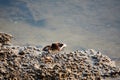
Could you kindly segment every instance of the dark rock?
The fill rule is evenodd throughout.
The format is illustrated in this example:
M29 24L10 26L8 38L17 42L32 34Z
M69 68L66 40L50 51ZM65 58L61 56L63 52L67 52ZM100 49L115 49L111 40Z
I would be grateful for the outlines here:
M9 34L5 33L0 33L0 45L10 45L11 42L11 38L13 38L13 36Z

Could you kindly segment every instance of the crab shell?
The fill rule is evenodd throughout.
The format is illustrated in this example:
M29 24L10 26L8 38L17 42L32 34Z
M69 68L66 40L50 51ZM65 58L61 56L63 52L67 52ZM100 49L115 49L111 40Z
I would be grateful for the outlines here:
M50 53L57 53L63 50L67 45L62 43L53 43L50 45L45 46L42 50L44 51L48 51Z

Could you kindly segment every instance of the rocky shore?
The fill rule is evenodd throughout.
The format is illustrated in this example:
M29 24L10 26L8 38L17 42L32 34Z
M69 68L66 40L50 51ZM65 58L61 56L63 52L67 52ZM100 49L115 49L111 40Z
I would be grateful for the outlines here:
M11 35L4 33L0 33L0 80L102 80L106 78L114 78L119 76L120 74L120 68L117 66L116 66L115 62L105 55L100 52L96 51L92 49L85 50L81 51L78 50L73 52L68 53L63 51L55 54L51 54L47 52L43 51L39 48L31 46L16 46L10 45L12 35Z

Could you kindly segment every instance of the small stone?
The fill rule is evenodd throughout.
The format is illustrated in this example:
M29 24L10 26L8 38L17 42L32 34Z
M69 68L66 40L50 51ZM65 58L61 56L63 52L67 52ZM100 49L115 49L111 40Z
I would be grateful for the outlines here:
M20 51L19 54L20 55L24 55L26 53L24 51Z
M35 69L39 69L40 66L38 64L34 64L34 67Z

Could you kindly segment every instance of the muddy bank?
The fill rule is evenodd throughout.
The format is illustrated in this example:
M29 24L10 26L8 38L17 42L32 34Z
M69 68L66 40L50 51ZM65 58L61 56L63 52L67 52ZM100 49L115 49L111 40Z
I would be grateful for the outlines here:
M101 80L107 78L114 78L119 76L120 74L120 68L117 66L116 66L115 62L108 57L109 56L104 55L100 52L96 51L92 49L80 51L70 52L70 53L63 51L65 52L60 52L55 54L51 54L47 52L43 51L39 48L31 46L15 46L10 44L10 43L12 36L8 34L4 33L0 33L0 74L0 79L3 80L9 79L14 80L55 80L96 80Z

